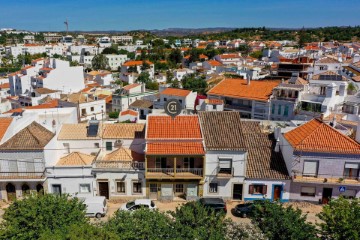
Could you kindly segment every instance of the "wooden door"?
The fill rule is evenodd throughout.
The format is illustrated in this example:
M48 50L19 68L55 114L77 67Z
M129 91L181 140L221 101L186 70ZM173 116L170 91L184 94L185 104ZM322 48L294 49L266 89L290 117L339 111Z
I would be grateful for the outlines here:
M282 187L278 185L274 186L273 200L276 201L281 199L281 195Z
M109 187L108 182L98 182L99 188L99 195L102 196L103 196L107 199L109 199Z
M243 184L234 184L233 187L233 199L236 200L242 200Z

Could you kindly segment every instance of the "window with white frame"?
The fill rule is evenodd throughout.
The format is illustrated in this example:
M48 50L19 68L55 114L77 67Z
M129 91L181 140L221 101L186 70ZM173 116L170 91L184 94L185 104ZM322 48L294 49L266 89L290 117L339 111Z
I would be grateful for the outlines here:
M309 160L305 160L304 163L303 176L313 177L317 177L318 173L318 161Z
M301 190L300 195L303 196L308 196L315 197L316 192L316 188L314 187L301 187Z
M230 174L231 174L232 170L232 159L230 158L219 158L219 173Z
M124 193L122 194L126 193L126 191L125 182L123 181L117 181L116 184L116 192L119 193Z
M142 192L142 183L140 182L133 182L132 190L133 194L141 194Z
M350 179L355 179L359 177L359 163L351 162L353 163L347 162L349 163L345 163L344 173L344 177Z
M83 193L90 193L91 191L91 189L90 184L80 184L80 191L78 192Z
M211 182L209 185L209 193L218 193L218 183L214 182Z
M263 184L251 184L253 185L249 185L249 194L260 194L264 195L267 194L267 186Z

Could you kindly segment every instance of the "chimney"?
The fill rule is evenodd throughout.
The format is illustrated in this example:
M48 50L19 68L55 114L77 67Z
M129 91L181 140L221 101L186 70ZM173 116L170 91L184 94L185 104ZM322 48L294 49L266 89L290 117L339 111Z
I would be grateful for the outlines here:
M356 135L355 139L360 145L360 116L358 116L357 127L356 131Z
M344 82L340 84L339 89L339 96L341 96L346 97L347 93L347 85L349 85L345 82Z
M278 138L276 141L275 149L274 150L275 152L279 152L280 150L280 141Z
M332 120L332 122L330 122L330 126L334 127L335 128L337 123L336 120L336 114L335 114Z
M248 86L249 84L250 86L250 80L251 82L250 77L247 77L246 81Z
M145 91L145 83L142 83L141 86L141 93L144 93Z

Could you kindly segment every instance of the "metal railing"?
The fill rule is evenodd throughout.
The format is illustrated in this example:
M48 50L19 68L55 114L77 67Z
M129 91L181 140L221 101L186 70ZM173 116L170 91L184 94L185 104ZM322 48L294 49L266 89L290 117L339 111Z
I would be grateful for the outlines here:
M95 168L108 168L117 169L136 170L144 170L145 168L145 163L143 162L124 161L111 161L101 160L95 162Z
M232 177L233 175L234 168L233 167L231 168L222 168L218 167L217 170L217 176L220 177Z
M170 175L173 175L177 173L182 174L186 173L190 173L195 175L202 176L203 174L203 169L201 168L178 168L177 167L176 172L174 168L147 168L147 172L150 173L162 173Z
M314 181L318 182L321 181L325 183L327 182L330 183L360 183L360 176L355 177L351 176L340 175L322 174L311 175L307 174L297 173L295 174L293 174L292 177L295 180L300 181L304 180L305 181Z
M45 176L45 171L41 171L43 172L0 172L0 178L5 179L7 178L12 179L21 178L19 179L32 178L44 178Z
M251 112L252 108L251 106L239 105L230 104L226 104L225 103L224 108L233 109L245 111L247 111Z

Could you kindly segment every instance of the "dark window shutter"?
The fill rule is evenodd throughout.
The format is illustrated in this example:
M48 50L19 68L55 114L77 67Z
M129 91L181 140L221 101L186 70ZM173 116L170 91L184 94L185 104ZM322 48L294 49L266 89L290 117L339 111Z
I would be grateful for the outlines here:
M249 194L253 194L254 192L254 186L253 185L249 185Z
M267 187L265 184L262 189L262 193L263 195L267 194Z

